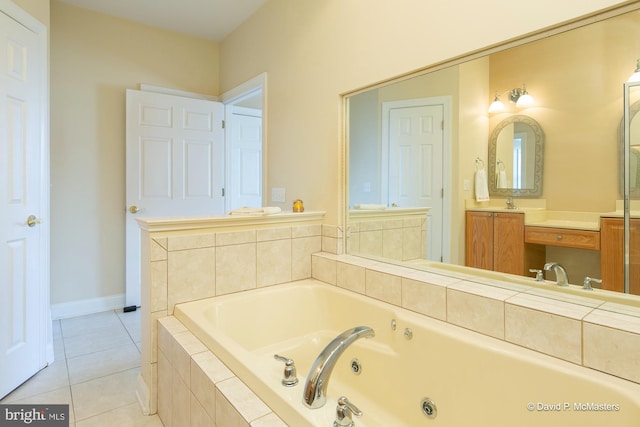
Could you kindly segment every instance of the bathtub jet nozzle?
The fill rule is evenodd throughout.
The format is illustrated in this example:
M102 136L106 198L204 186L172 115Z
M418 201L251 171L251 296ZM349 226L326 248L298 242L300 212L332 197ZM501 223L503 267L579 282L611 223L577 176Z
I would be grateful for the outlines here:
M347 347L360 338L367 338L374 337L375 333L372 328L365 326L358 326L347 330L335 337L321 352L313 364L305 381L303 393L303 400L306 406L313 409L322 407L326 402L326 391L331 374L338 360Z

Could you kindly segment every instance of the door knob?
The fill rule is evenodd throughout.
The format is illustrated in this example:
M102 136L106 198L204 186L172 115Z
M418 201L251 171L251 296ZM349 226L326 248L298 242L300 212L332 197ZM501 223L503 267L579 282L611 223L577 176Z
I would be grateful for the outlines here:
M144 208L138 208L137 206L133 205L131 207L130 205L129 212L133 214L135 214L144 211Z
M35 215L31 215L27 218L27 222L26 222L29 227L33 227L37 224L39 224L43 221L39 218L38 219Z

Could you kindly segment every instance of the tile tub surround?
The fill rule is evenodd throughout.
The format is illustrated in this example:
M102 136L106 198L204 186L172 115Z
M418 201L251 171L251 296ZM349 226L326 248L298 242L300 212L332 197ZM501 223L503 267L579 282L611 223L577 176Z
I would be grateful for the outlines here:
M594 299L571 296L558 296L547 291L507 282L497 282L489 285L348 255L317 253L312 256L313 278L399 306L453 324L589 368L635 382L640 382L640 309Z
M161 318L158 322L158 414L165 427L184 426L241 426L264 427L286 427L285 423L274 413L248 388L174 316Z
M306 212L299 214L286 213L261 217L228 217L172 219L168 218L138 218L141 229L141 298L142 355L141 375L138 379L137 394L144 412L154 414L157 410L157 374L158 366L156 321L172 314L174 304L307 278L311 277L311 254L322 251L335 252L341 248L342 233L339 227L322 225L323 212Z

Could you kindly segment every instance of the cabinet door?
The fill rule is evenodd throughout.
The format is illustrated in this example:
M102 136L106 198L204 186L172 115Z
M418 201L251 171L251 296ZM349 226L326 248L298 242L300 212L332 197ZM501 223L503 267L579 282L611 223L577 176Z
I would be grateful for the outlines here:
M624 260L623 256L624 234L624 227L623 220L619 218L601 218L601 269L602 289L618 291L623 291L624 273Z
M524 215L520 213L494 213L494 242L493 253L494 265L493 270L513 274L521 275L525 274L524 270Z
M493 229L493 214L489 212L471 211L466 212L466 234L465 263L467 266L491 270L493 269L493 248L494 244Z
M624 292L624 223L622 218L602 218L601 223L601 269L602 289ZM630 293L640 295L640 220L636 219L631 219L630 225Z

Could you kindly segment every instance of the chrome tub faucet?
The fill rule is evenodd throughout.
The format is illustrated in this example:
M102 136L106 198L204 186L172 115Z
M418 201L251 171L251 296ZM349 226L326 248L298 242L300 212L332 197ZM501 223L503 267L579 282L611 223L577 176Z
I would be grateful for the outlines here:
M566 270L559 264L555 262L549 262L544 265L544 270L547 271L553 270L556 276L556 282L558 286L568 286L568 278Z
M366 326L360 326L345 331L333 339L322 351L313 364L305 381L303 393L303 400L306 406L313 409L322 407L326 402L326 391L331 374L338 360L342 354L352 343L361 338L369 338L375 336L374 330Z

